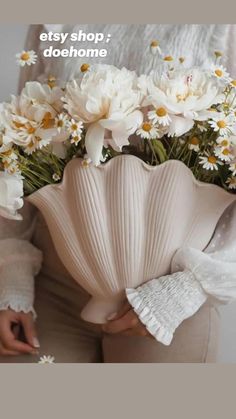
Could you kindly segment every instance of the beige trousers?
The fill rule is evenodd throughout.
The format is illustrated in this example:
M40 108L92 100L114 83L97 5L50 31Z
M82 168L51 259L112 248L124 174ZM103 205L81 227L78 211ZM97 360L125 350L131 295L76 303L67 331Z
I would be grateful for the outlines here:
M182 323L176 331L171 346L166 346L149 337L131 337L119 335L109 335L102 332L100 326L85 322L80 317L80 312L90 297L67 272L57 256L44 220L39 216L37 226L33 240L34 244L44 252L44 264L41 272L36 279L35 300L35 306L37 314L36 326L40 343L40 351L39 356L31 355L26 355L11 357L0 357L0 362L9 363L27 363L38 362L40 355L54 355L56 363L204 363L217 361L217 354L219 323L219 315L217 309L208 302L203 305L196 314Z

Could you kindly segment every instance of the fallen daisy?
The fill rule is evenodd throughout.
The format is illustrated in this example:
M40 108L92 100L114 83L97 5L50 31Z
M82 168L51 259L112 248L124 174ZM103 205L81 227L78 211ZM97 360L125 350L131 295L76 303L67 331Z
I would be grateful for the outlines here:
M55 360L56 359L52 356L48 355L48 356L45 355L39 358L41 359L37 362L40 364L53 364Z

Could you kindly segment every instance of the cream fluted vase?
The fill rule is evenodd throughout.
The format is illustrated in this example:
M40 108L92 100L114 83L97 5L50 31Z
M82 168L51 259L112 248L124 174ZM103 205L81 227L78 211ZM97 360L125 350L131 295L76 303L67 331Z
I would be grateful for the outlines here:
M203 250L210 240L219 219L225 209L236 198L218 186L197 181L190 170L181 161L171 160L154 167L148 165L138 158L130 155L121 155L97 167L83 167L81 159L72 159L65 168L62 184L48 185L29 196L28 200L41 211L47 224L59 257L71 275L92 297L81 313L83 319L96 323L104 323L108 315L118 310L125 297L125 288L134 288L151 279L170 273L171 260L177 249L184 245Z

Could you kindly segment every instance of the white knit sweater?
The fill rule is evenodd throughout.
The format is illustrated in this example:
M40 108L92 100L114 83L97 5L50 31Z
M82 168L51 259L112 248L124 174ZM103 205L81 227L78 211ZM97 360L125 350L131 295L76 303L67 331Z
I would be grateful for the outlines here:
M172 272L167 276L151 280L138 288L126 290L127 297L133 308L150 333L159 341L166 345L170 344L175 330L183 320L193 315L209 297L216 303L225 303L236 299L236 202L225 211L218 224L210 244L204 252L189 248L180 248L172 260ZM22 71L20 81L20 88L26 80L42 79L47 75L52 74L65 80L74 76L84 60L72 58L54 59L44 59L41 50L47 46L39 41L39 33L43 31L66 32L78 32L80 28L87 32L101 32L112 34L108 49L109 53L107 58L99 61L126 67L130 69L135 69L140 73L149 71L152 64L147 52L151 39L158 39L167 54L176 57L183 56L187 58L186 65L196 65L205 66L216 49L225 52L225 63L235 78L236 76L236 26L227 25L77 25L73 27L69 25L35 25L30 28L25 48L36 50L39 56L38 64ZM41 252L29 243L34 227L36 211L27 204L24 209L24 222L14 222L0 218L0 309L12 308L17 311L33 312L34 286L34 276L39 271L42 259ZM90 44L83 43L83 49ZM56 46L62 48L61 44Z

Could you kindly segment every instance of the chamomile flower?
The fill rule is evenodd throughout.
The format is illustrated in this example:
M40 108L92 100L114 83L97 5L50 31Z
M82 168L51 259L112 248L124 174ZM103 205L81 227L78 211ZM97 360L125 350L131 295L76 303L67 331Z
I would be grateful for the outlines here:
M158 129L154 125L149 122L143 122L143 123L140 128L136 131L136 134L140 136L142 138L146 139L150 139L158 137Z
M203 123L205 122L201 122L197 121L196 124L197 127L201 133L206 132L207 130L206 124Z
M231 161L234 157L232 154L230 149L228 148L215 147L214 152L215 155L222 161L227 162Z
M22 67L23 67L26 65L31 66L31 65L36 63L37 59L37 55L36 55L35 51L32 50L28 51L23 50L21 53L16 54L17 62L18 65Z
M83 159L81 164L83 164L81 165L85 168L88 168L89 166L92 162L92 161L88 156L87 154L86 154Z
M48 356L45 355L39 358L41 359L37 362L40 364L53 364L55 360L56 359L52 356L48 355Z
M189 150L194 150L192 151L198 152L200 149L199 143L199 139L195 136L191 138L188 142L188 146Z
M75 144L77 146L81 139L81 136L79 135L76 135L72 136L70 142L72 143L70 144Z
M161 55L162 53L161 49L159 45L159 42L157 40L153 40L150 45L150 51L152 55L157 55L157 54Z
M230 177L226 180L227 185L228 183L228 188L234 190L232 189L236 189L236 177L232 177L234 176Z
M83 63L80 68L80 71L83 73L88 72L90 69L90 65L87 63Z
M236 163L232 163L229 165L229 169L232 173L232 176L236 176Z
M158 123L163 126L168 126L171 120L170 116L169 116L168 112L165 107L160 106L153 110L148 112L148 117L153 123L154 124Z
M59 133L64 129L67 127L68 119L68 118L67 114L63 113L60 113L55 119L55 124Z
M225 68L221 65L212 65L211 70L211 74L218 79L224 82L230 82L231 79L229 74Z
M223 137L227 136L234 131L235 123L235 118L232 114L226 115L222 113L220 113L218 114L213 116L212 118L213 119L209 121L209 125L212 127L215 132L219 132L220 136L224 136Z
M229 138L223 137L218 137L216 141L218 145L218 147L223 148L221 149L228 148L231 146L231 142Z
M52 179L56 182L59 181L61 177L60 176L59 174L55 173L52 175Z
M235 90L236 88L236 80L231 80L230 84L232 88L233 87Z
M206 153L206 155L204 156L200 156L199 158L200 162L199 162L203 167L204 169L213 171L214 170L218 170L218 165L222 165L222 163L218 161L216 157L212 154Z
M68 120L68 126L70 133L72 136L73 137L80 137L81 134L83 129L83 125L82 121L76 121L72 118L69 122Z

